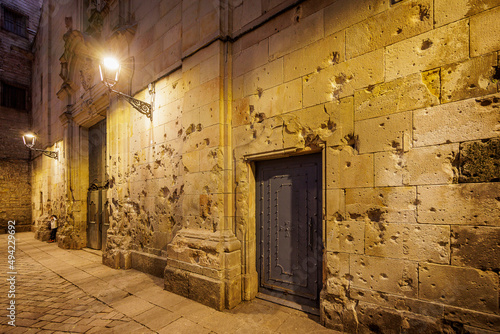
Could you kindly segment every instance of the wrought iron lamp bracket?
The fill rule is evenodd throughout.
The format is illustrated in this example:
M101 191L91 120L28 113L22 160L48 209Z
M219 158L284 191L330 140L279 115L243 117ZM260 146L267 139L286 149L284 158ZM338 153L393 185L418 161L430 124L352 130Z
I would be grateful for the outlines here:
M40 152L45 155L51 158L58 160L58 152L54 151L50 151L39 149L34 148L30 147L31 150L35 151Z
M110 91L116 93L119 97L123 98L139 112L147 117L151 120L152 120L152 105L148 103L144 102L133 97L110 88Z

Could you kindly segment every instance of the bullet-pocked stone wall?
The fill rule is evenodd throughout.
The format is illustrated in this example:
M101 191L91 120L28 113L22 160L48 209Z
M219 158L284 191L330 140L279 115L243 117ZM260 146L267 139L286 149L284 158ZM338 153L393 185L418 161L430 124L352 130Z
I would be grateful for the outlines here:
M107 196L110 225L102 262L117 268L135 268L165 278L165 288L218 309L230 308L257 295L255 203L255 161L319 152L323 153L323 283L320 310L323 325L348 332L401 332L500 331L498 272L500 228L499 176L499 59L500 2L492 0L476 1L415 0L204 1L168 0L106 2L101 35L85 36L86 17L73 2L44 8L40 41L36 43L34 87L41 92L36 98L33 122L45 146L61 151L61 160L37 159L33 167L33 214L36 219L52 209L68 221L60 235L71 236L59 246L84 247L88 182L88 128L105 117L107 125L106 150ZM117 88L153 105L152 121L102 87L96 69L101 53L115 51L125 62L122 79ZM62 93L59 58L65 51L64 34L86 37L75 41L83 61L75 61L71 88ZM59 17L71 17L71 29ZM154 96L145 87L153 82Z
M236 197L237 235L243 241L248 260L245 277L249 292L255 281L255 216L253 198L252 160L300 154L321 149L324 154L324 266L326 270L321 298L321 321L325 326L348 332L390 332L500 331L499 299L500 217L499 85L500 9L498 1L461 1L427 0L409 1L357 0L353 1L304 1L238 39L233 46L233 141L236 162Z

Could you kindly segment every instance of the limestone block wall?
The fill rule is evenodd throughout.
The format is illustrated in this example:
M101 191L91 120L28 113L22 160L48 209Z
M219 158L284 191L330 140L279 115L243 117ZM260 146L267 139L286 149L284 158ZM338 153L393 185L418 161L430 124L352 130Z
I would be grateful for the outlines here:
M235 166L236 232L243 245L244 296L249 299L256 289L255 258L255 212L252 161L320 150L324 153L324 286L321 297L321 319L325 326L349 332L400 331L419 328L424 332L440 332L456 328L472 331L500 331L498 267L500 228L498 125L500 120L499 69L498 64L500 3L493 1L415 1L360 0L356 1L304 1L237 39L233 46L233 96L232 119ZM252 22L253 13L243 13L243 22Z

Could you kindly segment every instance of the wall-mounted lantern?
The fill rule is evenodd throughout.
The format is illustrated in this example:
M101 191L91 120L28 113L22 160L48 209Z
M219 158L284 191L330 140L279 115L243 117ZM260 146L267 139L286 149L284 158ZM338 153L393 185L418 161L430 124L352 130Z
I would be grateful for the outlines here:
M50 151L34 148L36 140L36 136L30 133L23 135L23 141L25 146L34 151L40 152L49 157L57 160L58 158L58 152L54 151Z
M147 116L152 121L152 105L148 103L139 100L133 97L128 95L112 89L118 82L120 73L121 66L119 62L114 58L110 57L105 57L99 65L99 69L101 80L105 86L107 86L110 91L115 93L119 96L125 99L138 111L142 114ZM151 83L148 87L150 96L154 94L154 88Z

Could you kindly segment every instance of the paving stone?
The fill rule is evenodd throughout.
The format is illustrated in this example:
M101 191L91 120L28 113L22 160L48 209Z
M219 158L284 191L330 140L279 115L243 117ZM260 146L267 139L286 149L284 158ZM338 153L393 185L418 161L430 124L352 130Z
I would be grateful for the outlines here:
M231 311L221 312L163 290L157 278L136 271L100 270L87 262L78 262L78 258L89 257L86 251L68 251L60 249L54 244L47 245L33 238L33 233L18 233L17 259L24 264L22 278L19 282L16 298L18 309L17 328L6 325L6 319L0 319L0 332L5 333L128 333L262 333L279 332L278 328L286 324L284 330L331 332L317 323L318 319L309 319L301 312L260 300L245 303ZM91 289L92 293L101 296L110 296L101 289L111 288L115 291L124 291L113 298L111 303L107 304L81 289L77 284L85 284L82 273L86 267L93 282L108 282L109 284L99 284ZM0 279L5 279L6 263L0 263ZM62 274L58 273L53 269L63 267L60 263L65 263L69 269ZM287 324L287 319L302 317L291 324ZM0 248L0 256L5 256L6 250ZM134 284L142 284L143 288L135 288ZM58 256L48 256L47 251ZM0 241L7 235L0 235ZM77 286L70 279L76 279ZM106 276L102 276L102 272L107 272Z

